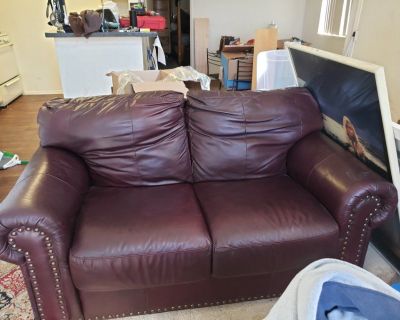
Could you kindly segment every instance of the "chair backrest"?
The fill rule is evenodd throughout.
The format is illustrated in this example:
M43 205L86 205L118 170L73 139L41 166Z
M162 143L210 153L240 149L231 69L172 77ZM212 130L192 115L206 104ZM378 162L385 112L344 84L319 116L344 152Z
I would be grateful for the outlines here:
M250 82L252 81L253 67L253 60L251 59L246 59L244 60L238 59L237 64L236 77L234 82L234 86L233 90L237 91L241 89L239 85L240 81L245 81Z
M298 82L296 77L294 68L292 64L288 50L273 50L269 51L264 51L259 53L257 57L257 90L265 91L298 86Z
M210 71L211 67L209 66L214 66L218 68L218 70L221 66L221 57L220 53L210 51L207 47L207 75L210 75Z

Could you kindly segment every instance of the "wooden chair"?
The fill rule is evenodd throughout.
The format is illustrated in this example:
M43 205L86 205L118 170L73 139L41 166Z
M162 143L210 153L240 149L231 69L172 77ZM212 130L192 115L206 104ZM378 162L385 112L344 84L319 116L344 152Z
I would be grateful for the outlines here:
M249 90L251 86L252 76L253 70L252 72L253 66L253 61L251 60L242 60L238 59L237 64L236 78L234 79L232 90L236 91L243 90ZM249 82L249 89L241 89L240 86L240 82Z
M211 79L213 81L218 81L219 83L219 89L221 89L222 84L220 80L219 79L219 73L214 73L210 74L211 65L217 68L219 70L221 67L221 57L220 53L216 52L209 51L208 47L207 49L207 74Z

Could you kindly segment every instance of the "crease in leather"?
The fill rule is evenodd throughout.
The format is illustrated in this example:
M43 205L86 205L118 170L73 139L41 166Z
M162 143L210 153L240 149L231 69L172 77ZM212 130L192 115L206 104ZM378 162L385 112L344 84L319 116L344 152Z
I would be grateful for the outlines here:
M248 160L248 150L247 131L247 121L246 116L245 109L243 101L241 101L242 111L242 116L244 120L243 122L244 128L244 133L245 151L245 156L244 161L245 159L243 178L246 178L248 170L247 162Z
M336 155L333 152L327 156L323 159L322 159L318 162L314 164L309 173L307 176L306 183L306 187L309 187L309 183L311 178L313 174L317 169L319 167L325 162L331 158L332 157Z
M172 281L166 281L166 282L162 284L152 285L141 287L133 289L132 288L114 289L104 290L106 289L93 289L95 288L87 289L88 288L83 289L79 289L80 292L95 293L113 292L126 291L131 291L136 292L142 290L153 290L158 288L162 288L174 286L174 287L179 286L181 286L191 284L200 283L207 280L212 277L212 273L207 277L202 278L204 279L192 280L180 281L179 284L176 283ZM146 297L146 299L151 299L148 297Z
M157 255L157 256L162 255L186 253L204 253L209 252L209 248L205 248L203 249L188 249L172 251L163 252L161 251L149 253L132 253L121 255L114 256L100 257L87 257L77 256L71 253L70 252L70 257L77 260L102 260L117 259L121 259L133 257L137 256L140 257L146 257L150 256ZM209 246L212 246L211 242Z
M259 244L255 243L250 246L239 246L241 247L233 246L219 246L215 250L215 252L218 252L223 253L229 251L237 250L246 249L246 250L254 248L264 248L266 249L284 244L297 243L307 242L309 240L323 239L329 237L338 233L338 230L334 230L317 236L308 237L305 239L296 239L280 241L270 242L267 244Z
M210 223L208 218L206 214L205 215L205 210L195 190L194 189L194 193L196 201L200 209L208 234L210 240L211 256L211 273L213 269L213 263L214 255L216 248L212 235Z
M212 277L216 279L222 279L235 278L233 279L239 278L243 278L255 276L271 275L276 274L282 272L286 272L292 270L296 270L296 269L300 270L306 267L304 265L304 263L295 263L288 267L280 267L275 270L273 270L266 272L254 272L250 274L246 273L238 273L225 275L221 274L216 274L212 273L211 276ZM309 258L310 262L305 264L306 266L315 260Z
M133 161L136 167L139 181L143 180L141 179L142 175L139 167L139 163L137 155L138 146L133 148L134 153L134 157ZM135 146L134 131L134 126L133 122L134 116L133 118L134 112L134 107L136 104L136 99L133 106L132 105L131 114L131 118L130 120L132 133L131 131L132 143L132 145Z
M20 183L30 179L33 178L40 176L44 176L52 178L61 182L73 189L77 193L81 195L86 193L85 192L81 192L74 187L74 186L62 179L58 177L51 174L45 173L35 173L27 176L26 176L22 179L17 181L15 185L20 184Z

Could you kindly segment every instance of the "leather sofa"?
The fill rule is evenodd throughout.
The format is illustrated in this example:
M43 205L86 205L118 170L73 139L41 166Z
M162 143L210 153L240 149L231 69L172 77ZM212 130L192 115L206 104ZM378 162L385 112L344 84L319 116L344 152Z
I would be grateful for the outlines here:
M322 120L317 103L307 89L296 88L269 92L203 92L191 94L186 104L181 94L170 92L153 92L127 96L111 96L68 100L56 99L44 104L38 117L41 146L10 193L0 206L0 227L1 259L19 265L23 273L36 319L104 319L237 302L279 296L298 271L314 260L328 257L341 259L359 265L363 264L371 232L394 212L397 202L397 193L393 185L373 172L351 154L329 139L321 132Z

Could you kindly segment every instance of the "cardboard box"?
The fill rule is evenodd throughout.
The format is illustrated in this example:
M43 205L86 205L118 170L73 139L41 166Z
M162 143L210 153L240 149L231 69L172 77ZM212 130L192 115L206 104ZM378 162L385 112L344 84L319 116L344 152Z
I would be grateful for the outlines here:
M221 55L221 63L223 67L223 84L226 89L231 89L236 86L237 72L238 60L244 61L246 63L241 66L241 72L239 75L239 82L236 87L240 90L245 90L250 89L251 85L252 73L253 65L253 56L254 55L242 52L237 53L223 52Z
M227 76L226 80L236 80L238 60L244 61L246 64L246 66L242 68L252 70L253 56L252 54L248 54L243 52L235 53L231 53L225 52L223 53L222 53L224 61L225 59L226 61L226 69L224 65L224 72ZM246 76L246 78L243 78L239 77L239 80L251 80L251 74L250 77ZM247 62L249 65L249 67L247 67Z
M112 85L113 83L112 94L117 95L119 91L123 92L125 94L131 94L140 92L153 91L174 91L182 93L186 97L188 90L183 81L161 81L164 79L170 74L171 70L167 69L165 70L157 70L135 71L129 71L129 76L132 80L132 81L127 81L123 89L119 90L120 89L120 85L119 76L125 72L117 72L113 71L107 75L112 77ZM143 82L137 82L133 81L136 76L139 79L143 80Z

